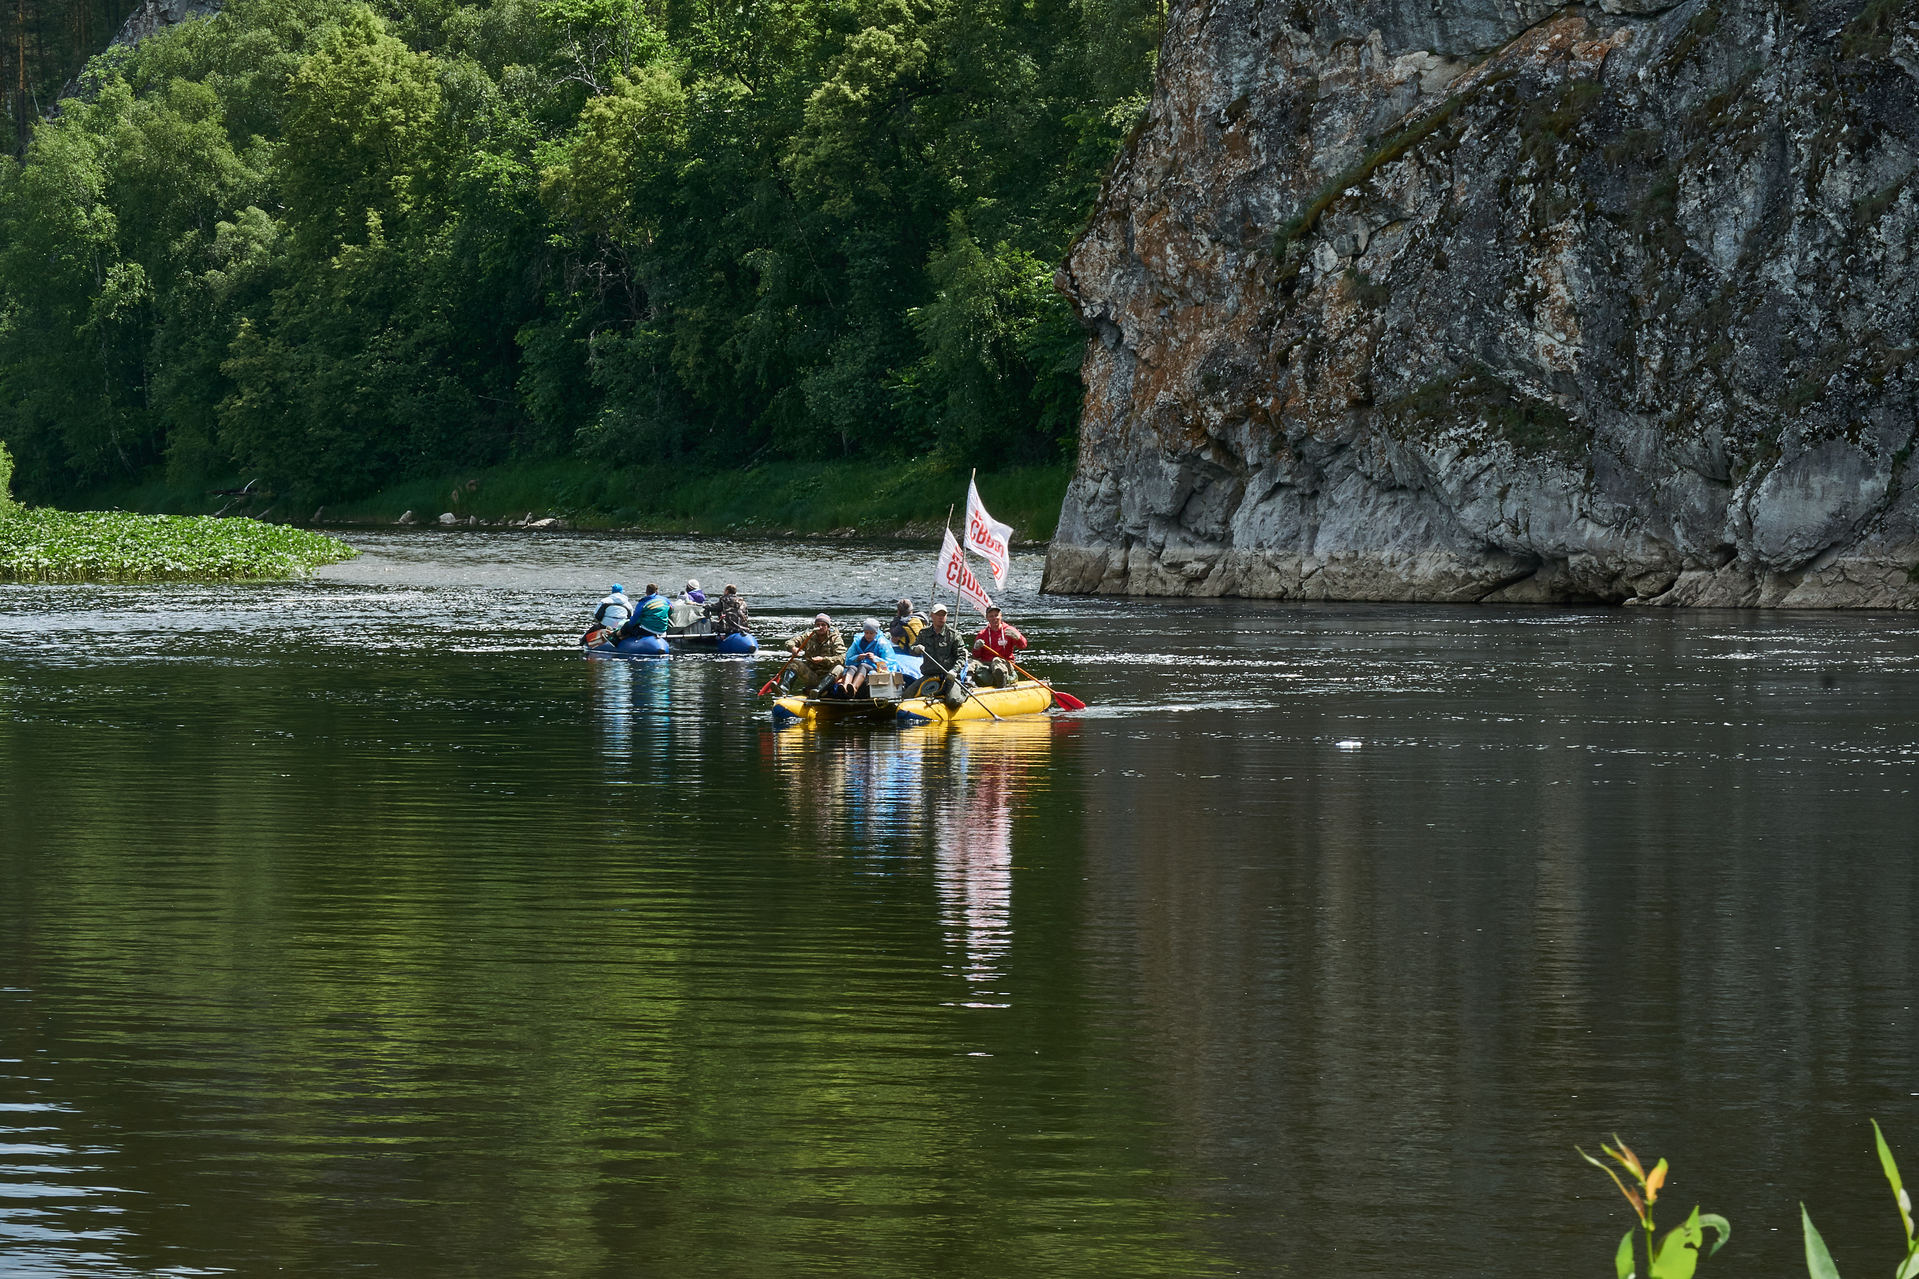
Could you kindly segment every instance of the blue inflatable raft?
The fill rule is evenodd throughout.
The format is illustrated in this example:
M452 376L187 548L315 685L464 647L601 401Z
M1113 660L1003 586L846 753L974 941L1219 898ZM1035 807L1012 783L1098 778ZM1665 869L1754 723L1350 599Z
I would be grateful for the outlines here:
M594 656L639 657L666 656L675 651L715 652L727 655L750 655L758 650L757 637L746 633L735 633L722 636L713 633L685 634L670 632L663 637L645 633L610 643L604 640L584 646L584 652Z
M604 640L583 646L583 651L590 656L639 657L666 656L671 650L663 638L649 634L643 634L609 643Z

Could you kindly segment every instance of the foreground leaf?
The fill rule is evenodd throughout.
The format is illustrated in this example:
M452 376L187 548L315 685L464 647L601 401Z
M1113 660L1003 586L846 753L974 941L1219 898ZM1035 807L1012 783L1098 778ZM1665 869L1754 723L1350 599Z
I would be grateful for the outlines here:
M1699 1210L1696 1205L1687 1220L1667 1233L1661 1241L1649 1267L1651 1279L1693 1279L1699 1258L1699 1248L1703 1238Z
M1810 1279L1840 1279L1837 1269L1823 1240L1802 1202L1802 1216L1807 1267Z
M1715 1231L1715 1239L1711 1247L1704 1250L1703 1257L1709 1257L1717 1253L1729 1240L1732 1232L1729 1220L1720 1214L1697 1214L1700 1227Z
M1880 1127L1874 1118L1872 1122L1878 1156L1885 1175L1895 1195L1909 1248L1913 1242L1914 1230L1910 1197L1903 1186L1898 1168Z
M1622 1239L1616 1252L1615 1261L1616 1279L1634 1279L1635 1271L1634 1245L1636 1230L1629 1228Z

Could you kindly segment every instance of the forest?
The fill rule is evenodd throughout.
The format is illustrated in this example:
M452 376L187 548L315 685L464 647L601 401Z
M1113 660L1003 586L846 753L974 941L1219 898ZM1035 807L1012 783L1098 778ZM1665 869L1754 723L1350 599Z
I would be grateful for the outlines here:
M0 150L17 157L23 152L34 121L57 103L90 54L101 51L126 19L132 0L0 0Z
M707 474L755 461L940 457L979 467L1055 464L1073 452L1084 334L1052 283L1053 267L1090 212L1103 173L1144 110L1164 13L1158 0L234 0L221 11L92 58L64 102L8 108L26 143L0 159L0 438L13 448L21 495L48 502L149 475L187 484L243 474L300 499L345 500L405 477L560 458L613 467L669 465Z

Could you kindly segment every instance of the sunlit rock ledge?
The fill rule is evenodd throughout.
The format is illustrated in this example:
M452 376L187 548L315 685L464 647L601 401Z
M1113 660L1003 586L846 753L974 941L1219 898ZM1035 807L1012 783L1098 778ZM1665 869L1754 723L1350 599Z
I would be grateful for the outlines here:
M1047 590L1325 599L1649 603L1704 606L1911 607L1919 603L1919 500L1908 464L1919 425L1919 272L1919 9L1863 0L1802 4L1717 0L1578 8L1484 0L1414 7L1389 0L1218 1L1174 6L1151 109L1106 180L1097 211L1057 277L1090 332L1079 460L1047 563Z

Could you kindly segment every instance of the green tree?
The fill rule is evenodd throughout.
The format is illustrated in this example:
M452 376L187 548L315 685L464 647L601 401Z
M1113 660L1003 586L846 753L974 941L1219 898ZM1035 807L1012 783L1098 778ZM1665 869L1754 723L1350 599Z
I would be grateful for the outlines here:
M1045 461L1070 451L1083 338L1049 282L1120 140L1142 112L1162 10L1152 0L381 0L231 0L221 12L97 59L81 77L82 95L35 129L24 163L0 162L0 428L19 454L23 488L49 497L164 466L177 482L237 470L325 502L404 476L513 457L575 452L617 463L671 457L720 466L751 456L908 455L936 449L958 460Z

